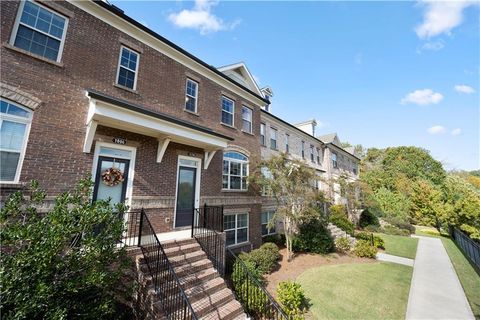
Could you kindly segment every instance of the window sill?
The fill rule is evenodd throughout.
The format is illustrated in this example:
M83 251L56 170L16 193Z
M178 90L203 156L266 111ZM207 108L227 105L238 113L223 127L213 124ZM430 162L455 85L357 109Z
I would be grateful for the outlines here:
M255 135L251 132L246 131L242 130L241 129L242 133L243 133L253 136Z
M274 236L279 234L275 232L276 233L271 233L263 235L262 234L262 238L269 236Z
M277 148L270 147L270 149L275 151L279 151L279 149Z
M113 86L119 89L121 89L129 92L135 94L139 95L138 91L118 84L116 83L114 83Z
M232 189L222 189L222 192L231 193L237 193L239 192L244 193L248 192L248 190Z
M41 56L22 49L16 47L8 43L4 43L3 46L8 49L25 55L30 57L53 65L57 67L64 68L64 64L60 62L54 61Z
M235 130L237 130L237 128L232 125L227 124L222 122L220 122L221 124L222 125L228 128Z
M20 182L14 182L4 181L0 181L0 189L21 189L28 185L26 184L28 183Z
M229 249L234 249L242 247L249 245L250 245L252 244L248 241L240 243L236 244L234 244L227 246Z
M189 114L199 117L199 114L196 112L191 111L187 109L184 109L183 111Z

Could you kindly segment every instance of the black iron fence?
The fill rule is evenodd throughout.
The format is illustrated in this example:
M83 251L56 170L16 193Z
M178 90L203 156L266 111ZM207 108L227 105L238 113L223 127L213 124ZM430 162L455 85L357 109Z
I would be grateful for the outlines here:
M463 251L467 257L477 269L480 272L480 245L469 237L464 233L456 227L450 226L450 234L452 238Z
M168 319L198 319L168 258L143 208L140 212L138 244L142 251L147 265L152 277L154 288L160 298L161 306Z
M195 210L192 223L192 237L196 239L212 263L214 267L223 278L225 274L225 235L223 232L223 207L209 206L206 205Z
M122 215L122 220L125 214L126 216L126 226L123 238L122 237L122 242L125 246L130 247L137 246L139 237L139 229L142 209L135 209L127 212Z
M226 271L230 277L227 282L227 283L234 293L237 299L242 305L246 313L253 319L270 319L274 320L279 319L283 319L288 320L288 317L281 307L267 291L264 287L260 278L252 273L245 264L231 249L227 248L226 251L227 258Z

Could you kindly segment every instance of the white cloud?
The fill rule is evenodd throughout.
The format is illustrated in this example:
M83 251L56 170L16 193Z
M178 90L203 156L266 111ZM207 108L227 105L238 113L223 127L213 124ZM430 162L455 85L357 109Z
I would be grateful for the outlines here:
M442 134L446 132L446 128L440 125L436 125L427 129L427 131L428 133L433 135Z
M426 0L419 3L425 7L424 18L423 22L414 29L420 39L427 39L439 35L443 33L450 34L452 29L460 25L463 20L463 10L476 2L472 1L459 0L455 1L446 1Z
M469 94L471 94L475 92L475 90L473 88L467 85L455 85L454 89L456 89L454 90L460 93Z
M423 89L419 90L416 90L412 92L407 94L401 101L401 104L406 104L411 103L419 105L423 105L436 104L443 100L443 95L430 89Z
M190 28L199 30L202 35L223 30L230 30L236 27L240 23L240 19L230 23L225 22L220 18L212 13L211 9L218 4L218 0L195 0L195 4L192 10L185 9L177 13L173 13L168 16L168 19L176 26L180 28Z
M459 128L457 128L451 131L451 135L456 136L461 134L461 129Z
M422 53L422 52L427 50L432 51L438 51L444 48L445 44L443 40L437 40L439 41L426 42L421 48L417 50L417 53Z

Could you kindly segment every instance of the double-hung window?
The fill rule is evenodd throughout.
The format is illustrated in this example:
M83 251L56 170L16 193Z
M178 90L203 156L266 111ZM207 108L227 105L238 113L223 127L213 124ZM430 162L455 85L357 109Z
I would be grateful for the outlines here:
M263 123L261 123L260 128L260 141L262 146L265 146L266 144L265 131L266 133L266 125Z
M261 217L261 228L262 236L270 235L276 233L275 226L274 216L274 212L273 211L269 211L267 212L262 212Z
M249 108L245 106L242 106L242 121L243 119L242 129L243 131L248 133L252 133L252 109Z
M312 144L310 147L310 158L311 162L314 162L314 147Z
M226 245L229 246L246 242L248 242L248 214L244 213L240 213L238 214L230 214L224 216L224 229L226 236Z
M5 182L18 182L21 169L21 164L23 160L27 143L32 114L29 110L5 100L1 99L0 120L0 181Z
M321 153L320 148L318 148L316 149L317 153L317 163L319 164L321 163L320 156L321 156L320 151Z
M221 121L222 123L231 126L235 125L234 124L234 101L224 96L222 96L222 108Z
M225 152L223 159L223 189L228 190L247 190L248 165L249 167L248 157L238 152Z
M117 84L130 89L135 90L136 88L137 77L139 60L139 53L136 52L126 47L122 46L120 50L119 64L118 69Z
M273 128L270 128L270 145L271 149L277 150L277 129Z
M333 168L338 168L337 158L337 154L336 153L332 153L331 160L332 158L332 164Z
M185 109L192 112L196 113L197 111L198 86L198 83L190 79L187 79L186 84L186 88Z
M27 51L33 54L38 55L47 59L59 62L61 59L61 55L65 39L68 19L41 5L30 1L22 1L20 7L19 12L13 33L11 39L11 45Z
M290 136L291 135L287 134L285 136L285 149L286 153L289 153L289 140Z
M305 143L303 140L301 143L301 153L302 159L305 159Z

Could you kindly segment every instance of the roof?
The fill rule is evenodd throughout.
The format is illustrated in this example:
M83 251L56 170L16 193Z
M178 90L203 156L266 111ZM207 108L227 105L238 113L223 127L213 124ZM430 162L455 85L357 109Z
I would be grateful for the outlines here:
M191 59L220 76L239 87L241 89L268 104L270 103L263 95L255 92L244 86L240 84L212 66L180 47L137 21L127 15L120 9L114 5L111 5L101 0L93 0L94 3L103 8L107 10L113 14L138 28L152 36L163 43Z
M350 147L346 147L344 148L345 150L346 151L354 155L355 155L355 147L351 146Z
M345 147L345 148L340 145L340 141L336 132L324 135L320 136L317 137L321 140L326 144L332 145L339 149L340 149L348 153L354 157L359 160L362 160L357 156L355 154L355 149L353 146L349 147Z
M325 143L334 143L336 136L338 139L337 134L338 133L332 133L328 134L319 136L317 137Z
M233 71L237 69L240 69L241 75L245 79L247 84L249 85L250 89L258 94L263 96L263 94L257 83L244 62L239 62L237 63L220 67L217 69L228 76L228 71Z

